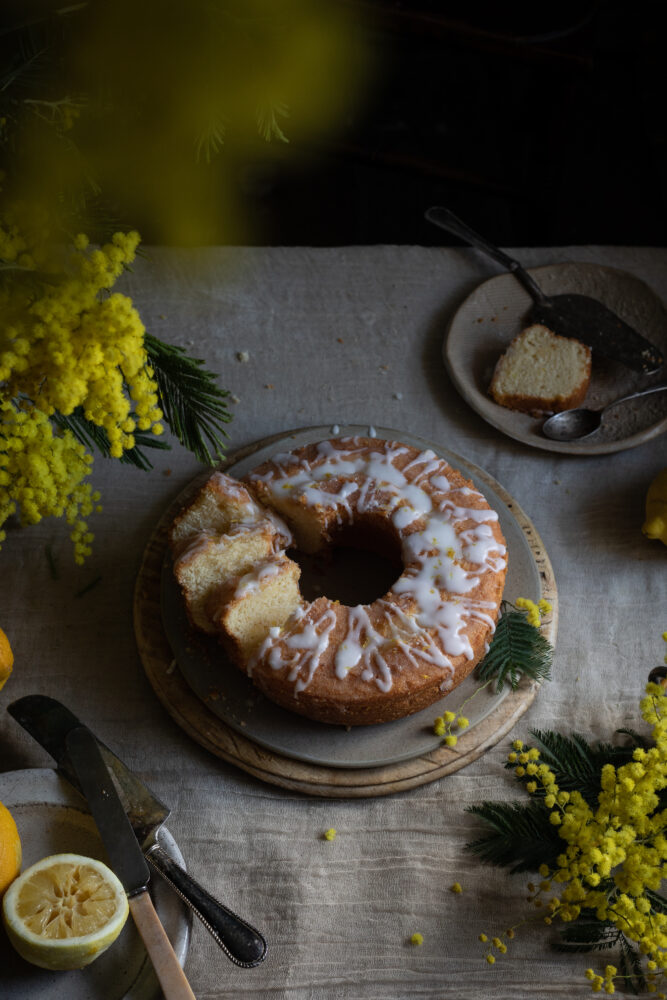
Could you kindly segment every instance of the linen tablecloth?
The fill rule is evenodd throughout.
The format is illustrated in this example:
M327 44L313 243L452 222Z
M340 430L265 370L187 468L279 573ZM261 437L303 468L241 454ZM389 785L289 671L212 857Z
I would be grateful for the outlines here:
M4 711L7 702L36 691L60 698L127 762L173 810L168 823L192 873L220 899L264 931L270 945L267 960L253 971L233 967L196 920L185 969L197 997L374 1000L570 997L589 994L583 975L589 956L566 957L549 950L550 929L533 924L519 931L506 956L489 968L477 936L504 930L525 911L525 879L482 866L463 848L478 830L465 808L486 799L521 798L504 769L507 740L455 775L392 797L353 801L314 799L264 784L209 754L181 731L159 703L142 669L133 634L133 586L144 548L161 513L202 467L175 442L171 452L151 454L156 467L148 473L96 458L93 477L102 494L103 514L91 518L95 551L84 567L74 566L65 524L51 519L28 529L10 531L0 554L0 622L15 647L16 669L0 698L0 770L50 766L52 762ZM661 633L667 626L667 549L640 534L646 485L667 462L667 436L613 455L583 458L540 451L516 442L487 425L457 394L444 370L440 352L447 319L466 294L495 271L474 250L383 246L333 249L277 248L184 250L152 248L118 287L132 296L148 330L202 358L234 395L230 450L288 429L351 423L402 430L438 443L485 469L509 491L534 522L553 565L559 594L560 624L552 676L511 736L525 738L529 729L552 727L607 738L622 725L641 726L637 705L649 670L663 658ZM628 269L667 299L667 250L575 247L512 251L527 267L572 259ZM54 581L44 550L50 545L60 576ZM421 947L408 943L414 931L424 935ZM339 832L331 843L321 837L330 826ZM455 880L464 888L459 896L449 891ZM98 576L97 585L75 596Z

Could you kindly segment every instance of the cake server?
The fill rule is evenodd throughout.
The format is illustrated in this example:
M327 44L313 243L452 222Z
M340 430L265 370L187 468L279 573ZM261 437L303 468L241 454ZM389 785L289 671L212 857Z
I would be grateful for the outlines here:
M166 1000L196 1000L167 935L159 919L147 888L150 877L148 866L101 754L96 739L86 727L80 726L69 730L65 740L69 762L88 804L108 856L111 867L126 891L130 912L147 950Z
M167 854L158 842L158 831L171 812L111 750L98 740L102 756L113 777L123 806L145 857L202 922L231 961L242 967L256 967L265 957L267 949L265 940L257 930L216 900ZM41 695L28 695L8 705L8 711L19 723L57 762L58 772L80 791L79 782L68 760L66 743L67 733L82 725L77 717L57 700Z
M592 297L576 294L546 295L528 272L518 262L477 233L445 207L430 207L424 218L485 253L510 271L522 284L534 301L527 318L529 322L542 324L561 336L577 339L599 353L619 362L632 370L650 375L660 370L665 361L659 349L651 343L602 303Z

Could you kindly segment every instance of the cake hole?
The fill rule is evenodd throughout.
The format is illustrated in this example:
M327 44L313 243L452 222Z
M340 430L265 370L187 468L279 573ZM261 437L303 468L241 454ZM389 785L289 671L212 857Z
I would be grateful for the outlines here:
M302 572L299 584L302 595L308 602L324 596L350 606L372 603L389 591L402 572L397 542L385 532L380 533L371 525L357 525L341 530L330 549L316 555L308 555L292 549L288 554L300 565Z

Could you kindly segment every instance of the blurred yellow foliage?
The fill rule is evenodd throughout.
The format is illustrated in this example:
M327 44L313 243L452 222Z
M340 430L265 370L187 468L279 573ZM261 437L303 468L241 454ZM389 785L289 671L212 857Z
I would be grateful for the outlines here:
M77 210L76 232L87 226L82 202L92 203L98 194L121 215L120 221L149 233L152 241L183 244L242 241L244 230L235 192L242 167L267 155L266 142L298 144L320 133L330 137L343 115L355 114L365 75L359 27L348 9L327 0L171 0L118 0L78 5L63 19L56 39L49 38L51 62L59 66L48 93L40 91L37 79L32 90L19 90L16 108L4 127L14 135L9 165L8 192L14 200L37 202L58 213L58 226L67 229L67 212Z

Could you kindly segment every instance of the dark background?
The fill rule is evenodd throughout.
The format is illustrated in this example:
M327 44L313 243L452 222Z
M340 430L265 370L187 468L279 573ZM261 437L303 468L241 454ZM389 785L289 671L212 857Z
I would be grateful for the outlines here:
M238 198L250 223L250 242L260 245L331 245L388 243L456 246L458 240L424 222L423 212L431 204L444 204L501 246L600 244L664 246L667 211L666 167L665 46L659 2L484 2L369 2L348 3L377 67L370 93L333 138L273 153L271 158L238 171Z

